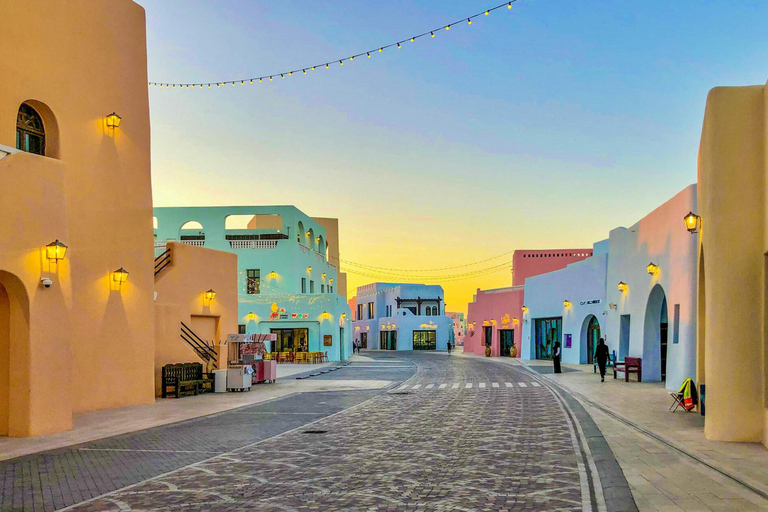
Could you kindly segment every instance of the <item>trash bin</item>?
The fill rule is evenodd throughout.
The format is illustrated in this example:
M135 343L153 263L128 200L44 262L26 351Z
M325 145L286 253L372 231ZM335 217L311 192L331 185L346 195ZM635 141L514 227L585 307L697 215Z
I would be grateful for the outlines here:
M227 388L227 369L221 370L214 370L214 393L222 393L226 392Z

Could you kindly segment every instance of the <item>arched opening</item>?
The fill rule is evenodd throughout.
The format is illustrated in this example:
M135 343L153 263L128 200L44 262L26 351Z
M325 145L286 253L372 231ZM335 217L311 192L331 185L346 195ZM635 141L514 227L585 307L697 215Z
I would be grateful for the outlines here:
M314 234L314 230L310 227L306 233L306 246L311 248L315 247Z
M45 155L45 130L42 116L33 108L25 103L20 106L17 116L16 135L16 149L27 152L40 155Z
M181 243L198 246L205 246L205 234L203 226L198 221L188 221L182 225L179 231L179 239Z
M16 148L22 151L54 158L59 158L58 124L55 117L49 107L43 103L35 100L27 100L21 104L17 113L16 134Z
M662 381L666 380L667 332L668 320L666 295L661 285L657 284L653 288L650 293L646 309L644 326L643 363L643 380L654 381Z
M322 235L317 236L317 247L314 249L318 252L322 253L325 246L325 244L324 239Z
M29 303L22 283L13 275L0 271L0 436L22 435L26 432L29 420L29 393L24 391L29 387ZM16 385L12 391L11 382Z
M601 330L599 322L595 315L588 315L583 322L581 333L581 350L580 359L583 364L594 364L594 353L601 335Z
M702 246L700 251L699 268L697 318L697 369L696 382L700 385L706 385L705 361L706 335L706 305L705 282L705 270L704 251ZM768 270L768 258L765 259L766 270ZM766 293L768 296L768 287L766 287ZM768 389L768 382L766 382L766 389ZM768 394L764 396L768 397Z
M305 235L305 232L303 222L299 221L298 223L297 234L297 242L301 244L302 242L302 237L306 236Z

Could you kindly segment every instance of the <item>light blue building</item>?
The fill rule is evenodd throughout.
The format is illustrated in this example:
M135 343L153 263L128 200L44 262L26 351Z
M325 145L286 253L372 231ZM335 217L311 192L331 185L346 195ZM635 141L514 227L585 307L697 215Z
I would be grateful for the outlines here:
M355 339L361 342L363 348L378 350L446 350L448 341L453 342L453 319L445 314L444 293L440 285L374 283L357 288L354 333Z
M171 207L154 209L156 250L161 251L167 241L175 241L238 254L239 318L239 332L247 334L258 333L278 335L272 351L327 351L330 360L343 360L352 353L351 312L346 301L346 276L338 272L338 237L336 228L329 234L323 224L336 226L336 219L312 219L293 206L240 206L236 207Z

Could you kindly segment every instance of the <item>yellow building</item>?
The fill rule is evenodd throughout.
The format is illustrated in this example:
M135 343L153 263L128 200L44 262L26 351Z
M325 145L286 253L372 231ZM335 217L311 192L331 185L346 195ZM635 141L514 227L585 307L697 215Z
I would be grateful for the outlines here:
M699 382L706 385L705 436L712 440L760 442L768 446L768 337L767 286L768 250L767 187L768 159L768 86L718 87L710 91L707 101L699 153L698 192L700 223L698 352Z
M0 435L23 436L39 435L71 429L73 413L153 402L155 395L154 373L156 357L151 183L150 178L150 134L146 58L145 14L142 8L130 0L27 1L0 0L0 52L7 55L0 78ZM211 287L227 288L230 283L212 275ZM231 296L236 297L236 273L231 274ZM157 343L181 343L177 333L173 339L161 338ZM184 298L177 295L175 301L189 307Z

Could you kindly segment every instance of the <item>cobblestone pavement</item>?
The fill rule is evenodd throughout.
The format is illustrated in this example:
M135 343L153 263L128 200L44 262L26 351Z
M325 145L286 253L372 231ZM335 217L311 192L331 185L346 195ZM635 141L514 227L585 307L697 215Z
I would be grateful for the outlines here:
M545 385L534 386L535 376L510 366L435 353L397 353L398 358L416 363L420 368L415 377L400 386L344 411L280 435L208 459L73 507L77 511L167 510L213 511L234 510L284 511L373 510L477 510L482 511L533 510L562 511L605 510L601 489L595 482L588 445L577 436L580 429L562 399Z

